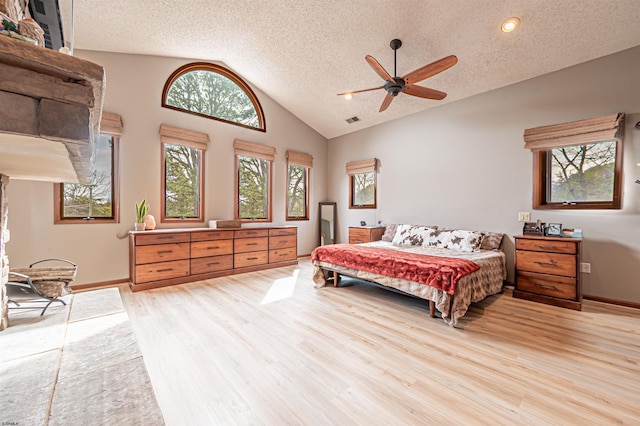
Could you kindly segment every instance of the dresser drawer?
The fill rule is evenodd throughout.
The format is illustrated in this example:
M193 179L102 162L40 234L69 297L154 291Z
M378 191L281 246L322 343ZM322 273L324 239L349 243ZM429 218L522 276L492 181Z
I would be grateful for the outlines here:
M135 236L135 242L136 246L170 243L189 242L190 240L190 234L185 232L186 233L164 233L160 234L138 235Z
M194 258L206 257L222 255L233 254L233 240L229 239L230 240L221 240L203 241L191 242L191 257Z
M523 250L560 253L571 254L577 254L577 247L576 243L568 241L545 240L523 239L518 239L516 242L516 250Z
M174 260L187 259L190 257L190 243L186 242L182 243L160 244L136 247L135 254L135 264L144 264L151 263Z
M295 247L296 245L297 239L295 235L287 236L269 237L269 249L271 250L284 248Z
M293 235L297 235L297 228L293 227L291 228L280 228L270 229L269 232L269 236L280 236Z
M142 283L160 280L182 277L188 276L190 273L190 260L180 260L178 261L172 261L139 265L135 266L136 283Z
M557 275L571 277L576 277L576 258L574 255L551 253L526 251L518 250L516 253L516 263L518 271L538 272L539 273Z
M554 297L577 300L576 285L576 279L572 278L525 272L517 272L516 284L517 290Z
M366 243L371 242L369 237L355 236L350 235L349 238L349 244L355 244Z
M365 237L370 238L371 233L371 229L363 228L351 228L350 226L349 231L349 236L361 236Z
M225 256L204 257L191 260L191 274L201 274L220 271L233 269L233 255L223 255Z
M260 237L256 238L250 238L234 239L234 253L241 253L255 251L268 250L268 237Z
M229 240L233 239L233 231L229 230L214 230L210 231L205 231L193 232L191 236L191 241L207 241L216 240L229 239Z
M284 261L295 260L297 257L297 251L295 247L291 248L287 248L274 250L269 250L269 263L275 263Z
M268 263L268 257L269 253L265 249L265 251L250 252L246 253L242 253L234 254L234 268L239 268L251 266L263 265Z
M234 237L237 238L247 238L262 237L266 237L270 234L268 229L247 229L245 230L238 230L234 231Z

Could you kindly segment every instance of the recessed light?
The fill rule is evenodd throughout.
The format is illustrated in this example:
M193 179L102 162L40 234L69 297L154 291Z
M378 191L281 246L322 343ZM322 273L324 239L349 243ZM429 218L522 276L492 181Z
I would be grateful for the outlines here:
M501 27L501 31L508 33L514 31L518 26L520 22L519 18L513 17L504 21Z

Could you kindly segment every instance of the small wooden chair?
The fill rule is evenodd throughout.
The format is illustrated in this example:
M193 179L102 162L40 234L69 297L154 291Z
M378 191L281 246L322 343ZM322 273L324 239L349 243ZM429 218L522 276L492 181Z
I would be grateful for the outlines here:
M68 260L55 258L37 261L33 263L27 268L14 268L9 271L9 280L6 284L7 294L10 303L16 304L10 309L28 309L29 307L23 306L15 300L20 300L24 303L38 302L45 298L48 302L40 314L42 316L50 305L54 302L59 302L66 306L66 304L60 297L71 293L69 286L75 279L77 268L76 264ZM44 262L63 262L70 266L34 266Z

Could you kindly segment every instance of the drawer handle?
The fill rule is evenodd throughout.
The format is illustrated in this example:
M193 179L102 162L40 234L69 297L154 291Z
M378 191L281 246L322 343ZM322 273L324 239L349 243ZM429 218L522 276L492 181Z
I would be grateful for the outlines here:
M173 236L159 236L158 239L165 240L170 239L168 240L173 239Z
M258 260L258 257L249 257L251 258L247 258L247 260Z
M173 268L169 268L165 269L160 269L156 271L159 273L164 272L168 272L173 270Z
M534 261L533 263L543 266L557 266L557 263L552 260L553 261L547 262Z
M247 246L254 246L258 245L258 243L248 243Z
M534 283L535 286L547 289L558 290L557 287L556 287L552 285L537 283L538 282Z
M543 249L557 249L557 246L553 245L546 245L538 244L534 244L534 246Z
M210 262L212 263L207 263L207 266L211 266L218 265L221 263L219 262Z
M213 249L218 249L221 247L219 246L211 246L209 247L206 248L210 250Z
M170 250L161 250L163 251L158 251L158 253L159 255L164 254L170 254L174 251Z

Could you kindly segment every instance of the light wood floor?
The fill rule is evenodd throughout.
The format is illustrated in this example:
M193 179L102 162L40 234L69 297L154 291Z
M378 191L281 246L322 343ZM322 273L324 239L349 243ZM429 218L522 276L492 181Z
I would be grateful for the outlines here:
M120 289L167 425L232 425L237 424L294 425L545 424L640 424L640 311L586 300L580 312L514 299L509 290L473 306L456 329L428 316L428 303L363 283L341 288L313 288L310 260L304 258L298 267L283 268L134 293L122 285Z

